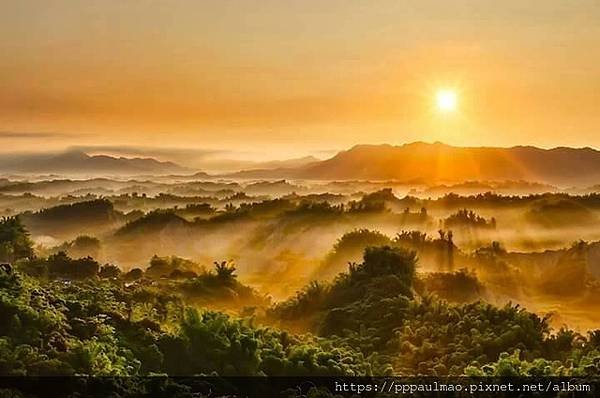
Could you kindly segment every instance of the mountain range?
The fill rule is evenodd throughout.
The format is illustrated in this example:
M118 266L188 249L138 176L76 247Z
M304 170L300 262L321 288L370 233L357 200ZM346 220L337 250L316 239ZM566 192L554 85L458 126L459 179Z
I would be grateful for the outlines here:
M161 175L179 173L190 173L194 171L172 162L162 161L151 158L134 158L116 157L105 155L89 155L81 151L68 151L63 153L51 154L5 155L0 157L0 172L5 173L44 174L83 175L105 175L109 176L126 175Z
M590 148L573 148L563 147L545 149L529 146L517 146L509 148L489 147L459 147L438 143L415 142L398 146L386 145L358 145L339 153L327 160L320 160L310 157L285 161L263 162L263 168L216 175L211 177L259 179L360 180L395 180L401 182L419 184L459 183L466 181L532 181L560 186L588 186L600 183L600 151ZM68 151L60 154L30 155L5 155L0 158L0 173L56 174L71 175L186 175L190 178L211 178L208 174L167 161L160 161L153 158L129 158L104 155L90 155L80 151Z
M517 146L509 148L489 147L457 147L439 143L416 142L399 146L385 145L358 145L348 150L340 152L329 159L294 168L284 168L269 170L252 170L235 173L229 176L249 178L289 178L331 180L397 180L409 183L430 183L457 182L473 180L516 180L533 181L561 185L596 184L600 182L600 151L590 148L573 148L561 147L550 149L545 149L529 146Z

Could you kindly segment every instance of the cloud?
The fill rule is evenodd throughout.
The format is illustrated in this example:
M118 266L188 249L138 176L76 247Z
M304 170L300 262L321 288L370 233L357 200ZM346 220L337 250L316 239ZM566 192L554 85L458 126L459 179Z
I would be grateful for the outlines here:
M0 131L0 139L24 139L57 138L72 137L73 134L62 133L58 132L27 132L5 131Z

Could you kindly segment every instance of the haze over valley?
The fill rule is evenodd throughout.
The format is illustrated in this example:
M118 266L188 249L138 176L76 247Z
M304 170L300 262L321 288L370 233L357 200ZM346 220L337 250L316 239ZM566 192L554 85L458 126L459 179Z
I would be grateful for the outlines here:
M480 287L458 301L483 299L500 304L508 301L520 303L543 314L561 312L552 322L559 327L564 322L583 332L598 320L587 309L595 299L595 278L600 277L600 232L597 227L600 216L600 189L594 185L600 153L589 148L544 150L531 147L497 148L462 148L421 142L397 146L359 145L325 160L309 159L304 163L281 167L286 161L259 164L256 169L210 174L169 161L146 158L129 158L71 152L55 155L32 155L29 169L11 166L0 184L0 203L5 217L18 217L30 234L40 257L63 252L76 258L90 256L102 264L115 264L123 272L148 268L152 258L181 258L203 267L222 260L234 261L240 280L275 302L283 300L313 280L330 281L352 262L358 262L368 245L393 245L416 251L419 260L418 275L441 275L467 271ZM573 284L551 287L548 277L562 270L577 273L569 277L583 286L573 291ZM525 278L528 282L515 285L511 278ZM436 293L453 300L450 291Z

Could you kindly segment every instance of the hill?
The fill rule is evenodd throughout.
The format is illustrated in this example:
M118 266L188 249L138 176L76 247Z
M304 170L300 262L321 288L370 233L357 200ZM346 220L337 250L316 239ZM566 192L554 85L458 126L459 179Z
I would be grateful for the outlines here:
M34 213L28 212L21 214L24 223L33 235L50 235L56 237L73 237L83 234L89 234L94 235L120 224L124 222L123 214L115 210L111 202L105 199L95 200L66 204L44 209Z

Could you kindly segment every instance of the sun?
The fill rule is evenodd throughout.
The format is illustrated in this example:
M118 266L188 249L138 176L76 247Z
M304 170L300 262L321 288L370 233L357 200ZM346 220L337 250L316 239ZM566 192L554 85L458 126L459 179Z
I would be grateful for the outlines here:
M458 98L457 94L454 90L450 89L442 89L437 91L436 96L436 104L439 111L446 113L450 113L455 111L457 107L458 103Z

